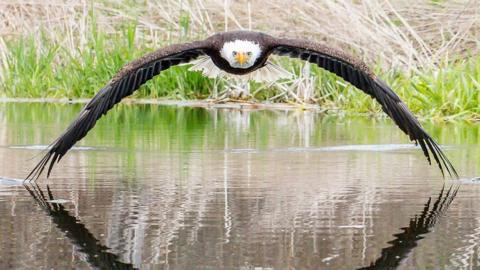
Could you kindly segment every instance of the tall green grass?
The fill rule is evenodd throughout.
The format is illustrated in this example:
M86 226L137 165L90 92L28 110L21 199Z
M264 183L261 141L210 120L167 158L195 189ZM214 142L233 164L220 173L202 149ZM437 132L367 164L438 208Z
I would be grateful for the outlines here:
M135 25L127 25L120 34L108 35L103 32L95 31L89 37L84 50L71 51L52 43L48 38L41 39L41 46L32 38L7 41L6 45L10 53L5 61L4 74L0 90L6 97L14 97L37 98L42 97L65 98L87 98L93 95L126 63L154 49L145 47L140 43L135 43ZM186 66L169 69L161 74L136 93L136 97L187 99L206 97L213 86L211 81L196 73L189 73Z
M470 58L441 63L439 67L416 71L405 72L392 70L386 71L376 68L377 72L406 103L410 109L422 118L441 120L468 120L475 121L480 120L480 56L475 56ZM334 76L318 71L318 77L321 82L318 92L323 103L328 107L334 107L345 110L364 113L381 111L380 106L358 90Z

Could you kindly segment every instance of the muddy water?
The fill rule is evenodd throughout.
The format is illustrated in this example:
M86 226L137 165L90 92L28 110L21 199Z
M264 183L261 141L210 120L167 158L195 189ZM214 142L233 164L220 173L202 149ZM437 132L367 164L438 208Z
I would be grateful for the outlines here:
M56 166L50 180L40 179L37 186L24 186L17 182L32 169L41 152L68 124L80 109L80 105L0 104L0 269L109 269L352 269L366 267L374 269L454 269L479 267L480 219L480 181L473 178L479 174L479 126L461 123L438 125L425 123L426 129L441 142L462 177L460 181L443 180L436 166L429 166L422 155L390 121L357 117L343 117L296 111L265 111L215 110L144 105L121 105L104 118L87 137Z

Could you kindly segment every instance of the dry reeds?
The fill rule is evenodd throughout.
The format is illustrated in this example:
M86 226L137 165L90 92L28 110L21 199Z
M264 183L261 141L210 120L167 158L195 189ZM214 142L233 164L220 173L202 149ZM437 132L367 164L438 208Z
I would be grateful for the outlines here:
M47 35L49 39L73 52L85 45L89 34L93 31L103 31L110 33L121 30L123 25L130 23L137 23L138 38L151 46L171 41L200 38L218 31L237 29L254 29L281 36L298 37L313 39L336 46L346 47L372 62L382 61L382 64L411 69L415 67L439 63L448 55L455 55L478 52L478 37L480 29L479 1L381 1L377 0L355 1L344 0L336 1L304 1L278 0L272 1L184 0L144 1L140 2L123 0L107 1L73 1L57 0L39 1L5 0L0 3L0 34L3 39L7 39L33 35L39 40L40 35ZM90 12L94 15L95 21L93 26Z

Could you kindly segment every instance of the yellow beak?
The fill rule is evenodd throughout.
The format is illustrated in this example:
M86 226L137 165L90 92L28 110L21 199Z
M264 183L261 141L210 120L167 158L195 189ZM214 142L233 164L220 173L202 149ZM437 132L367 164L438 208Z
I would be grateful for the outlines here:
M248 61L249 57L246 53L240 52L238 52L235 56L235 60L241 65L242 65Z

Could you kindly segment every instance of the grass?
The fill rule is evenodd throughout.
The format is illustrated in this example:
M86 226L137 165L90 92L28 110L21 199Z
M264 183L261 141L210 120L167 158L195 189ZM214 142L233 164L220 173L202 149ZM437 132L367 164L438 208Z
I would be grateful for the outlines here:
M33 39L23 39L5 43L11 53L7 59L2 88L6 96L13 97L52 97L56 98L65 97L72 98L91 97L127 62L151 50L145 47L137 47L133 41L133 37L130 33L134 27L127 27L124 33L113 36L98 32L94 33L88 41L84 50L72 52L52 44L47 45L49 40L42 40L43 47L39 48ZM187 72L187 67L179 67L164 72L138 92L136 96L154 98L162 97L171 98L200 98L206 96L213 83L204 78L199 74Z
M6 18L0 42L0 95L10 97L90 98L127 62L164 45L202 38L213 32L235 28L252 28L283 36L307 36L328 44L341 47L356 55L362 55L379 76L385 79L417 115L423 118L449 120L463 119L474 121L480 119L480 57L478 53L478 7L450 3L422 1L413 11L401 1L381 2L370 0L355 4L345 0L316 2L312 1L295 6L293 13L282 9L282 1L265 1L261 10L256 2L239 1L227 6L206 0L156 2L147 0L141 5L128 0L91 2L83 1L76 5L57 0L35 5L14 0L10 3L0 4L0 17ZM373 114L381 111L380 107L366 95L334 75L296 60L276 59L281 65L295 73L295 78L268 86L252 83L251 90L255 100L277 102L315 102L326 108ZM189 71L186 65L167 70L136 92L134 98L201 99L210 97L233 84L227 80L211 80ZM276 12L275 18L265 14L265 10ZM349 20L339 19L343 14L349 14ZM283 32L278 29L291 29L294 34Z

